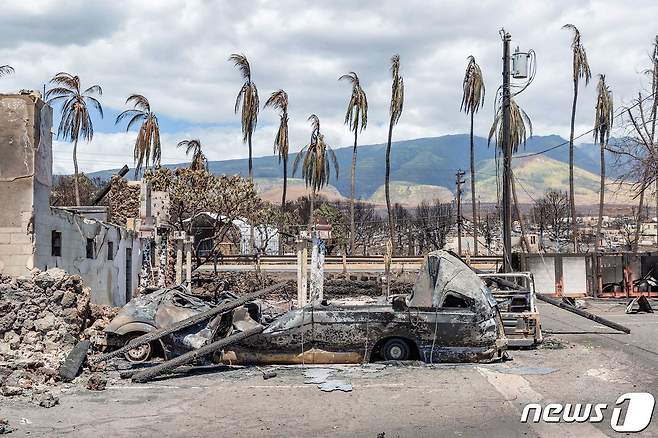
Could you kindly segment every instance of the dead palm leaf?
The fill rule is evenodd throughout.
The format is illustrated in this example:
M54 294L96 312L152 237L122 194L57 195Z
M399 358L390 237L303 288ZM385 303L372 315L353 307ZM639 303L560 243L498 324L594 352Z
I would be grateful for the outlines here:
M326 142L324 136L320 130L320 121L316 114L312 114L308 119L312 125L312 131L309 144L307 145L297 154L293 163L293 175L295 174L301 162L302 165L302 176L307 187L311 187L314 192L321 190L330 181L332 163L335 172L335 176L338 177L339 168L337 159L333 150Z
M135 175L138 175L143 166L148 168L150 162L155 167L159 166L161 161L161 145L159 131L159 123L156 115L151 109L148 99L142 95L136 94L132 94L126 99L126 104L132 104L134 108L123 111L119 114L115 121L116 125L125 119L129 119L126 128L126 132L130 130L133 126L141 122L137 137L135 142L134 149Z
M472 55L468 57L468 62L463 81L463 95L460 110L466 111L466 114L476 113L484 103L485 93L485 87L482 72L474 57Z
M512 153L517 153L518 149L521 144L525 146L527 138L532 136L533 129L531 120L527 114L517 104L514 99L510 98L510 134ZM502 120L503 116L502 111L502 105L498 109L489 133L488 140L489 145L493 137L495 140L499 153L503 153L502 148L504 143L503 138Z
M206 157L202 152L202 148L201 143L199 139L181 140L177 145L177 147L185 148L186 156L192 154L192 158L191 162L190 169L195 170L208 170L207 161Z
M252 81L250 64L244 54L233 54L228 58L240 71L245 82L243 84L237 96L234 109L235 113L241 112L241 125L244 143L248 143L249 153L248 168L249 174L249 178L253 180L252 151L252 135L255 130L257 122L259 107L259 99L256 84Z
M278 154L279 162L282 160L287 161L289 149L288 124L288 94L283 90L280 90L273 92L264 105L280 111L280 123L274 142L274 153Z
M0 66L0 77L1 77L15 73L14 72L14 68L9 65L4 65Z
M344 122L350 129L352 131L362 130L366 128L367 124L367 120L368 104L366 95L360 84L360 80L355 72L351 72L341 76L338 80L347 80L352 86L352 92L348 104Z
M561 28L570 30L573 32L573 36L571 45L573 54L572 65L573 72L572 73L573 81L577 83L579 79L584 79L587 85L591 77L591 73L585 49L582 44L581 39L581 34L575 25L571 24L566 24Z

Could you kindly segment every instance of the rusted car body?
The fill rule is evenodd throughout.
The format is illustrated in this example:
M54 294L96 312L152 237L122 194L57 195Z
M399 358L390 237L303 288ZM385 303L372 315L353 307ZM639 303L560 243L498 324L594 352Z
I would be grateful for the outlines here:
M274 316L264 303L256 302L234 310L231 315L231 330L205 330L213 333L213 340L260 325L266 326L264 332L227 347L219 356L219 360L232 364L289 363L356 363L365 361L418 359L427 362L455 362L490 361L502 357L507 344L497 303L490 291L472 270L458 258L445 251L437 251L429 254L420 270L412 293L360 302L336 302L316 300L305 306ZM178 344L194 335L190 332L168 339ZM180 348L165 345L165 351L174 352ZM189 348L193 343L183 342ZM193 330L204 330L202 326Z

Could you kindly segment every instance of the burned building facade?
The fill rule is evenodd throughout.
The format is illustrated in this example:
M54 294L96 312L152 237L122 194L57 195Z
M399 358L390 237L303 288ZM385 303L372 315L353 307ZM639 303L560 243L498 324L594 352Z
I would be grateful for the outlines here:
M92 290L92 302L116 306L125 304L137 290L142 262L140 241L136 233L106 221L107 211L101 208L58 208L50 206L49 199L52 183L52 109L36 94L0 94L0 206L0 273L13 276L27 275L32 269L62 268L71 274L78 274Z

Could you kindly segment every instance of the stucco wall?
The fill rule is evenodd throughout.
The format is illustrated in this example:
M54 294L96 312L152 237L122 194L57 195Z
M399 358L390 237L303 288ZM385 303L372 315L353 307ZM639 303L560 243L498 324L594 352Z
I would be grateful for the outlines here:
M35 249L34 266L41 269L59 267L72 274L79 274L84 280L85 284L92 289L92 303L121 306L135 294L138 284L138 277L141 267L141 254L139 241L134 233L122 228L53 208L49 214L41 214L35 217ZM57 257L52 255L52 231L60 231L62 237L61 256ZM131 289L126 292L126 248L132 248L131 271ZM87 258L87 238L94 240L93 258ZM108 241L113 243L113 260L108 260Z

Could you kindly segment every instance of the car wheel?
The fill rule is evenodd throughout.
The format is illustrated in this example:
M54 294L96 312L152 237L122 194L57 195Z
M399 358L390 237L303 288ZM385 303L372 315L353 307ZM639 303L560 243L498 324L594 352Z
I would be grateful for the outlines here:
M136 347L124 353L124 357L129 361L135 363L139 363L144 362L150 358L152 354L153 350L151 345L152 344L149 343ZM128 337L124 345L126 345L133 339L141 335L139 334Z
M410 349L408 344L403 340L398 338L394 338L389 340L383 345L382 349L381 354L385 360L408 360L410 356Z

